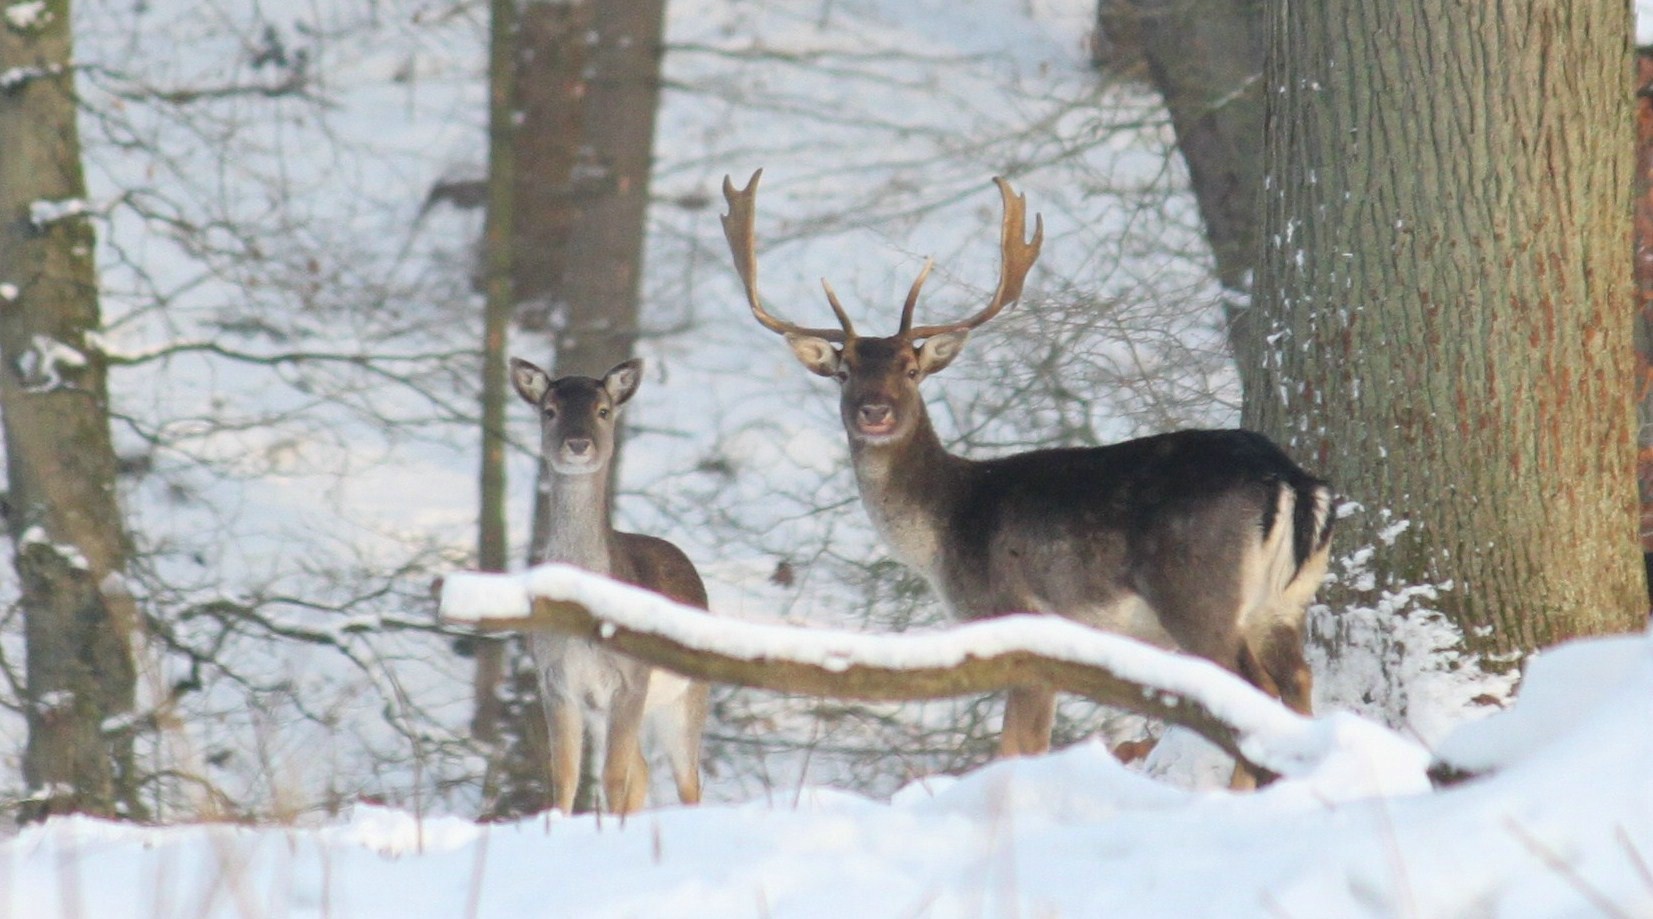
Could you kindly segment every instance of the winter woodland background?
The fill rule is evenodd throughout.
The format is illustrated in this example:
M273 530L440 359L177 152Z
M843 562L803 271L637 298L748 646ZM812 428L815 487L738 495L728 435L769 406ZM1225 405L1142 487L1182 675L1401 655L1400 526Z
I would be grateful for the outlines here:
M148 594L169 632L151 644L150 694L189 681L177 719L188 736L171 768L199 774L242 814L328 810L360 798L475 813L481 760L468 741L470 663L435 626L430 583L474 551L480 293L473 284L482 212L428 199L433 187L479 177L485 165L484 8L460 4L341 3L277 10L242 4L82 4L77 39L86 70L86 157L96 218L123 490ZM988 178L1009 174L1050 228L1028 302L976 336L971 353L930 395L957 449L998 453L1053 442L1098 443L1179 425L1234 423L1237 409L1199 227L1159 103L1141 84L1100 76L1087 62L1090 5L744 4L682 2L671 5L643 290L645 385L627 412L620 525L676 540L701 565L719 614L895 628L938 622L939 608L877 545L855 496L831 390L797 369L788 351L748 316L717 221L721 177L768 167L760 224L765 293L800 319L824 310L816 278L826 273L869 328L893 327L900 295L926 254L939 261L924 307L936 320L968 308L995 282L998 202ZM768 754L809 751L811 775L887 792L909 775L983 762L989 747L983 701L910 710L787 701L720 692L707 791L719 800L797 784L801 760ZM510 405L512 555L525 553L537 431L525 407ZM544 336L513 334L511 352L545 363ZM11 720L5 751L21 750L21 720ZM1094 728L1094 716L1078 711L1069 738Z
M304 4L83 0L73 10L90 217L94 227L122 504L136 548L131 580L149 625L140 648L138 757L149 815L163 823L205 818L335 826L333 873L355 866L367 892L379 852L458 852L446 893L474 892L488 849L463 818L411 824L409 815L517 815L533 789L499 792L501 763L533 749L527 736L488 746L471 737L474 636L436 624L433 579L475 563L482 317L477 186L487 164L487 8L454 0L313 0ZM678 542L701 568L719 616L885 631L939 625L940 607L877 543L856 497L831 386L801 371L781 342L750 319L718 223L721 178L766 168L758 226L766 298L806 325L826 313L817 278L827 274L864 330L894 328L895 305L926 255L938 259L921 312L941 320L979 303L995 281L998 205L989 177L1007 175L1044 217L1048 235L1022 304L973 335L968 355L925 390L952 448L977 457L1050 444L1097 444L1172 427L1237 424L1242 397L1223 332L1223 297L1165 107L1141 75L1092 63L1096 4L1087 1L671 0L654 154L637 350L648 363L642 391L627 409L618 522ZM819 837L877 810L851 838L902 833L919 812L938 847L946 818L907 789L891 809L829 788L881 800L925 776L976 824L1162 809L1175 825L1200 819L1199 798L1119 771L1094 747L951 781L990 758L995 699L904 705L854 704L718 688L706 759L708 801L792 804L799 826L769 825L753 838ZM1429 608L1436 587L1410 584L1355 605L1312 610L1316 641L1317 710L1357 712L1432 750L1458 724L1499 708L1517 679L1460 659L1456 629ZM202 914L396 914L432 908L413 893L367 904L310 893L308 867L285 896L262 852L275 838L244 836L182 850L177 888L212 874L212 854L263 866L190 905ZM0 813L24 803L23 614L16 584L0 576ZM508 405L509 551L520 567L528 544L537 434L529 411ZM1013 890L959 903L899 887L912 913L1056 915L1099 905L1067 890L1048 914ZM568 914L744 913L661 885L652 899L571 901ZM1142 720L1064 702L1057 742L1140 737ZM1184 743L1168 743L1140 770L1197 788L1226 773ZM1653 901L1645 829L1612 875L1625 916ZM1301 804L1283 796L1233 805L1213 842L1255 819L1272 836ZM734 860L746 809L672 839ZM1336 549L1332 578L1370 590L1369 545ZM534 323L512 330L510 352L544 364L551 336ZM530 820L496 851L497 867L535 864ZM591 845L621 865L647 859L641 831ZM518 678L502 687L512 722L532 732L531 689ZM32 830L0 863L20 870L58 845ZM125 831L72 822L76 839L133 843ZM571 853L603 828L574 821L561 836ZM1076 802L1066 782L1110 791L1107 804ZM155 872L153 865L86 863L76 871ZM668 812L649 824L658 841L689 814ZM1332 800L1387 787L1315 785ZM98 914L95 900L51 901L60 912ZM1432 883L1415 877L1422 914L1435 914ZM176 904L158 894L136 914L168 915ZM1558 868L1545 896L1579 894ZM1302 912L1345 901L1299 892ZM1059 847L1067 837L1006 834L1006 838ZM1158 831L1152 852L1169 858L1176 834ZM1387 893L1372 914L1410 912ZM1613 804L1649 814L1646 796ZM1427 817L1396 832L1426 836ZM73 358L44 349L42 367ZM867 855L867 871L900 871Z

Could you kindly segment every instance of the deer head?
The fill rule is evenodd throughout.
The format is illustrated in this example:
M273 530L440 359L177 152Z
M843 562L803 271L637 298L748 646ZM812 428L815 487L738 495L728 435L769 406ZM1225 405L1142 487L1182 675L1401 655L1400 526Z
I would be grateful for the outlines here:
M529 361L513 358L509 361L511 380L518 394L540 411L542 435L542 456L554 472L563 475L588 475L605 470L613 456L616 426L619 410L637 390L641 379L642 359L635 358L616 365L600 380L579 376L552 379L548 373Z
M721 220L754 317L765 327L784 336L799 361L813 373L838 380L841 386L840 416L851 439L868 445L896 442L910 435L924 415L918 387L922 380L946 367L961 351L970 331L995 317L1006 305L1020 298L1025 277L1039 254L1043 233L1042 218L1036 215L1033 238L1026 241L1025 200L1002 178L995 177L1004 205L1001 233L1001 266L998 286L988 305L969 318L944 324L913 327L915 306L933 263L928 259L908 292L897 333L887 337L859 337L829 282L821 281L840 328L805 328L772 316L763 306L758 292L754 221L756 193L762 170L755 172L744 189L737 189L727 176L722 189L730 210Z

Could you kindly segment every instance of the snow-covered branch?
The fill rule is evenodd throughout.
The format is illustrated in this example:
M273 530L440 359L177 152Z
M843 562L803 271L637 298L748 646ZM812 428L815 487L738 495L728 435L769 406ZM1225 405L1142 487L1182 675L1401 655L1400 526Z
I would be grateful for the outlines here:
M455 573L444 580L440 615L451 624L470 624L485 630L548 628L580 635L621 652L699 679L793 693L884 701L930 699L1030 685L1042 685L1185 726L1264 775L1298 775L1319 765L1337 742L1315 722L1296 715L1233 675L1206 661L1164 651L1050 616L1010 616L933 632L880 635L735 621L674 603L652 593L563 565L543 565L522 574Z

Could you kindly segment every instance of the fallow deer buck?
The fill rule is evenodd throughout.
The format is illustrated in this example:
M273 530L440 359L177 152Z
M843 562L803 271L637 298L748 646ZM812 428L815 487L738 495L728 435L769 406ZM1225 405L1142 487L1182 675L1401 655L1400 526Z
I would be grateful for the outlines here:
M913 311L932 262L927 260L906 298L896 335L860 337L827 281L821 282L840 328L806 328L778 319L765 310L759 295L753 221L760 169L740 191L726 176L724 230L753 315L764 327L782 335L804 367L841 384L840 411L862 500L875 527L897 559L922 574L956 619L972 620L1019 612L1054 613L1094 627L1208 658L1305 714L1310 709L1311 677L1301 649L1305 609L1327 570L1332 492L1260 434L1242 430L1185 430L1100 447L1044 449L984 461L961 458L944 449L928 416L918 385L958 356L969 333L1017 299L1043 240L1041 217L1029 242L1025 235L1025 199L996 177L1003 201L1000 279L988 305L964 321L914 327ZM1000 743L1003 756L1048 750L1055 702L1050 689L1029 687L1009 691Z
M689 805L700 801L700 744L708 706L708 687L606 650L587 640L559 633L529 632L529 650L538 670L549 731L554 807L571 813L579 780L585 734L590 734L607 810L624 815L642 808L650 783L639 737L646 729L666 752L681 802ZM543 463L550 491L551 522L545 543L535 549L536 560L566 563L663 594L680 603L706 609L708 593L692 563L678 547L659 538L613 530L610 519L609 485L619 411L640 386L642 362L637 358L615 366L600 380L576 375L554 379L534 364L513 357L510 376L517 393L540 412Z

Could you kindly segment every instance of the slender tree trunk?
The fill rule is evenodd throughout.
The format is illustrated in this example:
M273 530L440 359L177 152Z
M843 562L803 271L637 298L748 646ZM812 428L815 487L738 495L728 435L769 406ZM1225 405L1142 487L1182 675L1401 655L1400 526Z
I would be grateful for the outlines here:
M1149 78L1166 103L1212 251L1217 277L1225 291L1224 308L1228 337L1244 393L1249 397L1256 387L1265 344L1254 323L1251 302L1252 279L1261 250L1264 100L1262 73L1266 48L1262 0L1129 0L1127 7L1114 0L1102 0L1101 10L1132 17L1130 35L1139 42Z
M21 585L25 629L27 745L23 761L25 782L36 797L26 817L71 812L139 816L130 717L134 703L135 673L132 645L135 609L123 579L130 551L116 500L116 461L109 425L106 363L90 338L100 327L91 224L68 206L84 198L68 0L51 0L31 23L0 27L0 71L21 81L0 92L0 381L9 488L5 513Z
M481 393L482 431L478 565L484 571L505 571L509 564L506 507L506 367L508 330L515 303L513 290L514 220L516 151L513 126L515 59L517 44L516 0L490 0L490 18L487 206L483 247L485 299ZM473 736L490 743L498 739L502 706L497 692L503 671L503 641L477 638L475 652Z
M1484 662L1504 661L1570 636L1639 627L1645 607L1635 535L1635 471L1629 250L1630 126L1620 113L1629 94L1629 12L1618 0L1561 4L1523 0L1270 3L1265 239L1256 303L1271 343L1264 381L1245 410L1247 423L1274 436L1366 510L1346 520L1339 538L1346 551L1372 546L1376 590L1435 584L1442 592L1430 604L1451 615Z

